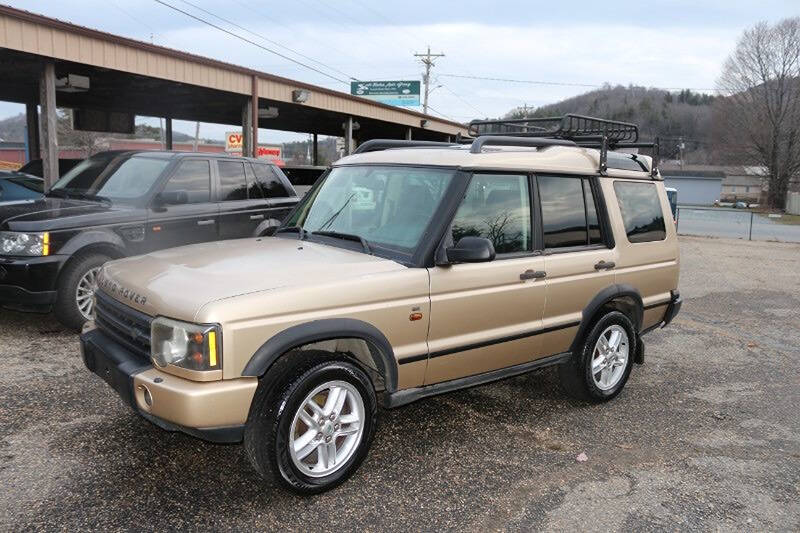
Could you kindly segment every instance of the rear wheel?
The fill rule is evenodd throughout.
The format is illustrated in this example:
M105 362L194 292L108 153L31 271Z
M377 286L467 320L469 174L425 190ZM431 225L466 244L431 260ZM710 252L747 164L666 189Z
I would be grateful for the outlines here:
M359 368L346 360L336 358L325 352L309 352L296 352L279 361L262 380L254 398L245 431L245 449L252 466L265 478L272 477L291 490L303 494L319 493L337 486L354 473L366 456L373 437L377 418L377 402L370 378Z
M94 295L97 288L97 280L100 269L104 263L111 259L108 255L96 253L89 253L74 258L64 269L59 280L59 285L57 289L57 297L54 309L55 316L64 326L74 329L80 329L87 320L91 319L93 313Z
M591 329L582 344L580 352L574 354L570 360L559 366L559 373L563 388L571 395L580 399L596 401L607 401L616 396L623 388L630 374L635 354L636 344L636 337L633 325L628 317L621 312L613 311L600 318Z

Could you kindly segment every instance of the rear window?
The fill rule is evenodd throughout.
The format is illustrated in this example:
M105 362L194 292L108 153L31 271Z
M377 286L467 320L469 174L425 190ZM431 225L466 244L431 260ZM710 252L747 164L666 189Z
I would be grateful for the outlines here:
M640 183L616 181L614 187L629 242L636 243L664 240L666 236L666 231L663 213L656 186L652 183Z

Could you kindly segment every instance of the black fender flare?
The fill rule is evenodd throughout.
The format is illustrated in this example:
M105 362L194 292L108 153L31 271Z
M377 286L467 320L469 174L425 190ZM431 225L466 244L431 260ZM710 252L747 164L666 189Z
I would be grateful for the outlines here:
M275 228L281 225L281 221L272 217L261 222L254 231L253 234L254 237L258 237L263 236L264 232L271 228Z
M627 284L615 284L607 287L598 292L584 309L578 331L569 350L574 353L579 348L583 338L588 331L599 309L609 302L622 297L628 297L632 299L636 308L636 315L634 318L634 327L637 333L641 326L644 308L641 295L635 287Z
M362 320L342 318L316 320L290 327L273 336L256 351L243 370L242 376L262 377L277 359L289 351L300 346L311 343L342 338L359 338L367 343L377 370L384 376L386 391L391 393L397 389L397 364L391 345L384 335L374 326Z

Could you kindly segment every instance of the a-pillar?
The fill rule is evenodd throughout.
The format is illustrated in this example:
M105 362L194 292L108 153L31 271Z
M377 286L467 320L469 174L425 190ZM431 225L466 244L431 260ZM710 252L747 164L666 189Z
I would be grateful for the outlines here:
M44 190L48 192L59 176L59 153L57 133L56 91L55 86L55 65L51 62L45 64L42 71L40 81L40 102L41 108L40 131L40 151L43 164Z
M26 127L27 131L26 142L26 162L40 157L39 126L38 106L36 102L26 103Z

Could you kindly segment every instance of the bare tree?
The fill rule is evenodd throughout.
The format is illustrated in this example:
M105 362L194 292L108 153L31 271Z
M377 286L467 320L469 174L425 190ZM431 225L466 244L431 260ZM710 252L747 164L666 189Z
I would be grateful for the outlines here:
M771 208L784 209L789 182L800 173L800 17L787 18L773 25L763 22L744 32L735 49L724 65L717 87L725 97L717 100L715 111L719 141L728 154L743 162L766 167L769 183L767 202Z

